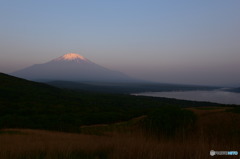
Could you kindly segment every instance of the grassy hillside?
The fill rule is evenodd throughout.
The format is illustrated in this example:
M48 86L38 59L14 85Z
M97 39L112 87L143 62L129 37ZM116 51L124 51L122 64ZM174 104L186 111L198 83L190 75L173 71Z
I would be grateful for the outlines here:
M215 156L213 157L209 155L210 150L223 151L239 151L240 137L239 133L240 131L240 115L232 112L226 111L229 108L219 107L203 107L199 108L185 108L192 111L196 114L198 119L195 126L195 129L186 136L179 134L171 138L167 138L164 136L157 137L147 135L137 126L144 116L130 121L106 125L95 125L83 127L85 134L66 133L41 130L17 129L5 129L0 132L0 159L19 159L40 158L51 159L55 158L74 159L160 159L201 159L224 158L239 159L239 155L235 156ZM98 135L88 135L91 134L96 134L96 131Z
M21 79L4 74L0 74L0 128L24 128L45 129L65 131L79 131L79 126L84 125L112 123L116 122L126 121L135 117L145 115L149 112L153 111L155 108L163 106L178 106L182 107L195 106L222 106L218 104L203 102L193 102L181 100L168 99L164 98L144 97L116 94L104 94L96 93L78 92L56 88L51 86Z

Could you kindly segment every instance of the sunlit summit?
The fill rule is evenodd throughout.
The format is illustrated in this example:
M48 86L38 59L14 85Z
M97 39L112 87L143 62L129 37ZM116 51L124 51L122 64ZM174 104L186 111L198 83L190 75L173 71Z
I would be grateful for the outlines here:
M59 57L65 60L75 60L75 59L88 60L86 58L78 54L74 53L70 53L66 54L61 57Z

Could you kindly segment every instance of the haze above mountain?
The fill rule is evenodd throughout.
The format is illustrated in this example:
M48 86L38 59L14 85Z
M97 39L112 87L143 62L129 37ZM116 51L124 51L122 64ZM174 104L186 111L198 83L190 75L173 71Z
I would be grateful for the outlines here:
M69 53L57 58L52 60L46 63L33 65L24 69L19 70L15 72L11 73L11 75L30 80L39 81L52 81L56 80L67 81L81 81L104 82L127 82L134 81L134 79L129 77L126 75L120 72L108 69L92 62L86 58L78 54L74 53Z

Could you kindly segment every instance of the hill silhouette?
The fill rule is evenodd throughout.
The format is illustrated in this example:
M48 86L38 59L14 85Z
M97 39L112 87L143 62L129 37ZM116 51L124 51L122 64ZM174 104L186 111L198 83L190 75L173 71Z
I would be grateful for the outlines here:
M196 102L163 98L134 96L117 94L92 93L86 92L78 92L70 90L56 88L45 84L29 81L11 76L1 73L0 78L0 128L22 128L45 129L64 131L79 131L79 126L84 125L111 123L122 121L126 121L135 117L147 114L150 111L158 107L165 106L180 106L184 107L191 106L219 106L219 104L204 102Z

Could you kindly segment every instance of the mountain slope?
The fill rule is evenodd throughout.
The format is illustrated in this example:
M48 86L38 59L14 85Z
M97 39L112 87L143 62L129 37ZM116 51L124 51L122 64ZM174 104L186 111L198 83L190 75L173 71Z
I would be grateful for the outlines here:
M1 101L0 102L6 101L8 103L14 103L14 101L20 102L21 101L29 102L33 101L37 101L44 98L47 100L47 94L49 97L54 96L56 99L58 93L62 90L45 84L29 81L19 78L11 76L6 74L0 73L0 97Z
M111 123L128 120L135 117L143 115L155 108L161 106L168 106L172 105L181 106L193 106L220 105L206 102L195 102L162 98L144 97L125 95L102 94L92 93L83 93L55 88L44 84L28 81L4 74L0 73L0 128L27 128L46 129L66 131L79 131L79 127L82 125Z
M42 81L51 81L55 80L70 81L104 81L108 82L123 81L132 81L133 79L122 73L117 71L113 71L96 64L87 59L80 55L74 53L70 53L53 60L43 64L37 64L18 71L12 73L12 75L23 78L31 80Z

